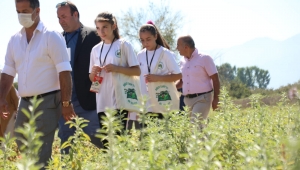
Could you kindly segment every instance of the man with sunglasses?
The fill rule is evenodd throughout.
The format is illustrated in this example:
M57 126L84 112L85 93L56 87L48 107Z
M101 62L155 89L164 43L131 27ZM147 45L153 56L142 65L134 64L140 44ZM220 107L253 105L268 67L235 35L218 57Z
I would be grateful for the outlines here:
M84 132L89 135L92 143L99 148L103 147L101 140L95 137L96 131L100 126L97 115L96 108L96 97L95 93L90 92L91 82L89 79L89 74L90 54L93 47L100 42L100 37L96 35L96 30L85 26L81 24L79 17L79 12L75 4L69 1L65 1L56 5L57 11L57 16L59 20L59 23L64 30L63 34L66 42L67 47L70 53L70 61L72 68L72 78L73 82L72 95L72 102L75 112L78 116L83 118L89 121L87 127L83 128ZM74 135L75 129L65 125L65 120L62 118L60 118L59 123L59 131L58 136L60 137L62 145L66 141L67 141L70 136ZM62 149L62 153L69 153L70 148Z
M18 89L21 100L14 128L23 127L25 123L29 123L29 118L21 111L24 109L28 110L32 100L35 96L43 101L36 108L37 111L42 111L42 115L38 116L35 121L36 131L41 132L42 136L39 138L42 143L38 157L38 164L43 166L44 168L51 157L53 140L59 118L62 114L65 120L71 120L75 115L72 105L67 105L71 99L71 94L72 82L70 73L72 70L68 59L68 55L63 37L59 32L49 30L40 19L40 5L39 0L15 0L16 10L18 14L19 23L24 27L18 32L12 36L8 44L5 60L5 65L1 75L0 92L0 116L7 118L7 102L5 99L12 85L13 80L16 74L18 74ZM18 147L22 150L24 143L22 143L24 136L19 133L15 133ZM62 102L65 107L60 107Z

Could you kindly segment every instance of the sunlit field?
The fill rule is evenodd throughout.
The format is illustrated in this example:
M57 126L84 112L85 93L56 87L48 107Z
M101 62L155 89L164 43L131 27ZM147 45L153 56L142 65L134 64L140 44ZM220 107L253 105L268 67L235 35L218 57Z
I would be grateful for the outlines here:
M226 90L222 90L220 97L220 105L219 110L210 113L208 121L201 122L207 126L201 132L198 125L190 123L187 110L183 112L174 112L166 113L164 120L151 119L140 114L140 123L148 125L142 130L137 130L133 129L120 136L115 135L119 128L120 118L112 111L108 109L107 116L100 137L108 140L108 144L107 149L100 150L96 148L88 142L88 136L84 134L80 127L84 127L85 121L77 118L74 122L69 124L78 129L75 135L70 141L73 140L73 144L67 143L61 147L71 146L72 152L68 155L60 156L60 140L56 136L53 148L52 160L50 162L49 169L99 169L103 170L108 169L176 169L180 170L185 169L231 169L300 169L300 122L300 103L299 99L293 99L296 101L291 104L289 99L283 94L281 100L274 106L266 106L260 101L263 96L255 94L250 97L250 107L244 108L234 105ZM16 153L16 145L12 140L2 139L6 145L1 154L0 169L34 169L38 167L33 166L37 157L37 150L40 145L38 137L34 131L34 122L31 121L25 129L18 130L28 138L23 142L28 142L26 148L21 153ZM36 118L32 116L32 120Z

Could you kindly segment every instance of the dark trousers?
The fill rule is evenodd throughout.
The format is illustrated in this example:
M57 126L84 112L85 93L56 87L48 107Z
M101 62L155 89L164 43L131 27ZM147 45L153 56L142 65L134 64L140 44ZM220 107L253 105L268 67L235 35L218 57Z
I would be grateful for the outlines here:
M46 96L41 98L43 100L39 105L36 110L36 114L39 110L40 111L44 112L35 120L36 130L38 132L42 132L43 135L38 139L42 142L42 145L39 151L38 156L38 164L42 164L45 166L47 166L49 160L50 160L52 152L52 146L54 139L55 130L56 130L59 118L61 115L61 96L60 92L58 92L54 94L50 94ZM15 129L19 128L20 127L24 127L24 123L28 123L29 121L28 117L22 112L22 109L27 109L25 110L29 111L29 106L31 105L30 101L26 100L22 98L20 104L15 124ZM20 139L24 139L24 136L21 134L16 132L15 135L17 138L16 142L19 148L22 147L23 143ZM41 168L44 169L46 168Z

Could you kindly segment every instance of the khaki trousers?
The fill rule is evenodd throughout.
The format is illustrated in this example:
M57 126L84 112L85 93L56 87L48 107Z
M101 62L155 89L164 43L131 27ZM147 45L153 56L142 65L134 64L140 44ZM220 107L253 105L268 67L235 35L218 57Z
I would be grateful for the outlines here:
M191 118L191 122L195 123L197 119L201 122L200 123L199 128L202 129L206 126L205 125L202 121L206 119L207 119L211 107L213 95L213 92L210 92L196 97L194 98L189 98L185 97L184 100L185 105L188 106L191 112L190 116ZM196 115L199 114L198 116Z

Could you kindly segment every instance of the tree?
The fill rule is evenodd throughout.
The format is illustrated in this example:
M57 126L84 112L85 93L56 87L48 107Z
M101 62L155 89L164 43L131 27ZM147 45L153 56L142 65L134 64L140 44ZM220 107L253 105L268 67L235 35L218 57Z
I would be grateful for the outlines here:
M169 1L165 0L161 0L159 4L149 1L147 7L143 7L136 9L129 8L126 12L122 12L122 16L119 16L118 18L119 23L118 24L120 28L120 32L122 36L131 41L131 43L140 47L141 45L139 42L139 30L142 25L146 24L147 21L152 20L170 46L172 51L176 49L176 42L177 30L182 27L183 23L183 17L179 11L175 12L174 13L170 5Z
M233 97L238 99L248 97L251 95L251 92L249 88L239 80L237 79L236 79L232 81L229 86L229 95Z
M252 68L246 67L241 67L243 68L238 68L237 71L237 78L248 87L252 89L255 87L255 73L254 73Z
M256 81L258 85L258 88L265 89L266 89L270 81L270 75L268 71L266 70L260 69L258 70L257 70L255 74L256 74Z
M217 66L218 74L219 72L219 77L221 84L225 84L230 82L235 79L236 75L236 67L234 66L232 67L229 63L225 63L219 66Z
M266 70L261 69L255 66L251 66L253 67L246 67L238 68L237 71L237 78L241 81L248 87L252 89L257 88L259 88L266 89L270 81L270 75L268 71Z

